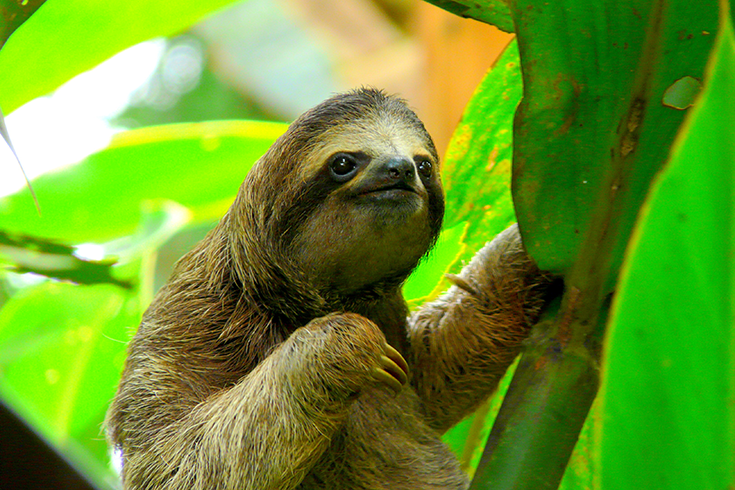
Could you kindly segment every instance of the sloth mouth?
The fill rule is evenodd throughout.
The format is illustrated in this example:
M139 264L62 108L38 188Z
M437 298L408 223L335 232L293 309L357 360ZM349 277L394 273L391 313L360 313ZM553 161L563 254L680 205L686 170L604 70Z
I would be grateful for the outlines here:
M405 191L413 193L418 194L417 190L408 183L401 181L395 183L387 185L377 186L366 189L360 194L376 194L380 193L393 194L397 194L402 193L399 191Z

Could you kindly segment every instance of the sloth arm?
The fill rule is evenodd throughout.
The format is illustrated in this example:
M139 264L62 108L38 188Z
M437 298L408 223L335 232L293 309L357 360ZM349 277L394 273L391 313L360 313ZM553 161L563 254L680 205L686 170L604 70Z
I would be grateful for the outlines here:
M405 363L397 352L386 346L382 332L369 320L354 314L333 314L317 319L297 330L233 387L222 390L199 404L185 416L159 431L147 444L148 451L126 453L125 472L126 488L189 489L207 489L215 481L217 489L286 490L296 488L330 444L332 437L346 415L350 402L362 386L382 382L397 390L405 379Z
M442 434L471 412L495 390L499 381L518 353L543 304L543 294L548 278L540 273L523 248L517 226L513 225L481 249L457 276L449 276L455 285L437 300L425 305L409 318L408 332L410 345L409 362L413 375L411 383L422 401L428 423Z

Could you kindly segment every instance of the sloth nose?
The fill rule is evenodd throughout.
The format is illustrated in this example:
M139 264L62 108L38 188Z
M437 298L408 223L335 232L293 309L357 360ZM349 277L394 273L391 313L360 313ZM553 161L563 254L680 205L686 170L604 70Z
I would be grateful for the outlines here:
M413 162L404 158L393 158L387 161L384 168L391 180L396 181L412 182L414 180L415 170Z

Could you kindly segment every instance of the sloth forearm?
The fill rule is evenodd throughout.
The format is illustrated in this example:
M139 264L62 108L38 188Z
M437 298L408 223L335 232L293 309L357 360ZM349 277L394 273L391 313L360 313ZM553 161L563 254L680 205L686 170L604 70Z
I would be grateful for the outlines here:
M459 421L495 390L500 379L519 351L542 304L541 289L536 287L543 280L536 267L523 250L515 225L504 232L478 252L473 259L454 280L455 284L445 295L420 309L412 319L409 332L412 349L411 355L415 376L412 383L424 403L427 415L436 429L444 431Z
M179 490L208 489L213 481L220 482L216 488L241 490L292 489L298 485L330 444L330 440L346 411L346 402L325 397L326 389L314 389L314 384L319 382L320 373L309 372L309 364L300 362L308 354L290 338L236 385L215 395L192 410L185 418L162 430L142 455L128 449L125 470L126 488Z
M197 405L181 419L160 430L154 441L143 441L147 449L138 451L123 444L127 459L124 472L127 488L180 490L208 489L212 481L220 482L218 489L287 490L297 487L331 443L332 436L341 425L357 392L364 386L374 383L374 368L383 351L384 337L376 326L359 315L333 315L319 318L298 329L232 388L224 389Z

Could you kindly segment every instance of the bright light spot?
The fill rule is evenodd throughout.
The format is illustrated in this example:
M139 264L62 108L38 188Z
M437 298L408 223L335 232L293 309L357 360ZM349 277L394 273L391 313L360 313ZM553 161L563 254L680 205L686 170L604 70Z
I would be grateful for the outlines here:
M111 451L110 455L110 459L112 467L116 474L119 475L122 473L123 463L123 456L121 448L115 446Z
M29 102L10 115L6 120L10 135L19 158L30 178L34 177L53 169L76 163L95 151L102 149L108 145L114 131L105 121L92 118L80 111L71 110L52 97L42 97ZM8 168L8 179L3 179L0 183L0 196L19 190L24 184L21 173L16 162L3 142L3 167Z
M161 111L169 110L178 102L181 96L194 89L199 84L205 63L205 51L200 40L192 37L182 36L172 41L163 55L160 64L160 70L143 86L133 94L130 104L136 107L149 107Z
M83 260L95 261L99 261L103 259L105 255L104 247L98 244L92 243L85 243L75 247L74 255L79 258Z
M155 71L166 48L166 40L160 39L138 44L116 55L89 71L79 75L57 89L53 94L30 101L6 117L6 124L17 153L30 178L80 161L89 155L106 147L115 133L119 130L111 126L108 120L120 114L127 106L134 92L146 83ZM4 176L0 181L0 196L15 192L25 185L18 165L4 141L0 140L0 167Z
M16 291L46 282L48 278L39 274L31 273L25 273L19 274L10 272L5 275L5 279L11 291Z
M204 54L200 43L192 39L188 39L184 38L167 52L162 67L162 76L163 82L166 88L177 94L184 94L194 89L198 84L200 80L204 61Z
M133 46L121 52L89 71L81 74L57 89L52 97L67 108L83 112L87 116L99 118L113 118L125 110L133 93L148 81L157 68L166 48L166 40L158 39Z

